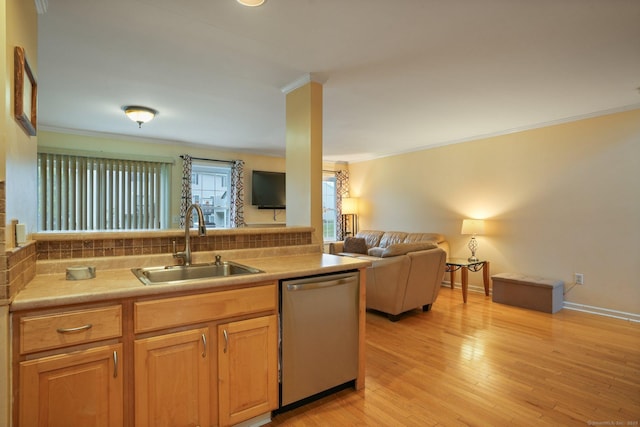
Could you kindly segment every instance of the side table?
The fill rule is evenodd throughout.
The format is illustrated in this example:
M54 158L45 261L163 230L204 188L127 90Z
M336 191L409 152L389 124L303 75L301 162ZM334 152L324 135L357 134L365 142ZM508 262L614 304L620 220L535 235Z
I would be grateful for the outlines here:
M489 297L489 288L490 264L488 260L469 261L463 258L451 258L446 260L446 272L450 272L450 278L451 288L454 289L455 277L455 271L461 270L461 281L463 298L463 302L467 303L468 281L468 272L470 271L474 272L483 271L483 280L485 295Z

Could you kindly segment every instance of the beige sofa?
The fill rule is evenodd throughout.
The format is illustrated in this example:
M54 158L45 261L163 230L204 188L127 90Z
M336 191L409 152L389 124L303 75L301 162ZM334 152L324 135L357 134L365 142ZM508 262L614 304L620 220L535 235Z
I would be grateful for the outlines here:
M372 230L359 231L353 238L330 244L329 252L333 254L356 257L371 261L372 265L367 270L366 308L386 313L391 321L397 321L402 313L419 308L427 312L437 298L445 272L445 263L449 248L444 236L436 233L422 233L388 232Z

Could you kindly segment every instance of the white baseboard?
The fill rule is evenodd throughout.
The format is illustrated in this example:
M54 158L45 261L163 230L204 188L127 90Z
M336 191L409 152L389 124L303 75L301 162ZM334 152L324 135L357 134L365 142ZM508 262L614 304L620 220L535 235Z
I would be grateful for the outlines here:
M468 291L471 292L480 293L484 294L484 287L480 286L470 285L468 285ZM441 286L445 287L450 288L450 281L443 281L442 283L441 281ZM457 283L454 284L454 289L461 289L461 284ZM490 290L490 296L491 294L491 288Z
M566 309L584 312L609 317L625 320L633 322L640 322L640 314L631 313L614 310L598 307L575 303L564 301L563 306Z
M624 312L605 308L592 306L564 301L563 304L563 308L565 309L584 312L628 321L640 323L640 314ZM469 285L468 290L469 292L484 293L484 287ZM450 281L443 281L441 285L450 288ZM462 287L459 283L454 284L454 288L459 289Z

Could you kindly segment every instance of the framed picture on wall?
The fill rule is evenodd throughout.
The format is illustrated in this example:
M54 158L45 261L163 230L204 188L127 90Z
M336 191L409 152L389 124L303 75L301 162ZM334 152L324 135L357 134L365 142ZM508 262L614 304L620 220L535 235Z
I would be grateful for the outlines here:
M29 64L23 47L16 46L14 56L14 111L15 117L27 134L32 136L36 135L37 111L37 83Z

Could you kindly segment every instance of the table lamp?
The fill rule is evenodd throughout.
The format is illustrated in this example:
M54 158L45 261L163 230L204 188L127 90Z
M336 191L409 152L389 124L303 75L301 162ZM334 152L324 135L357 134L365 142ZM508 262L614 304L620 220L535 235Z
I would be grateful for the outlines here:
M475 238L476 235L484 234L484 220L470 219L464 219L462 223L462 227L461 232L462 235L472 235L471 239L469 242L468 246L471 252L471 257L468 258L468 261L473 262L479 261L475 254L478 246L477 240Z

